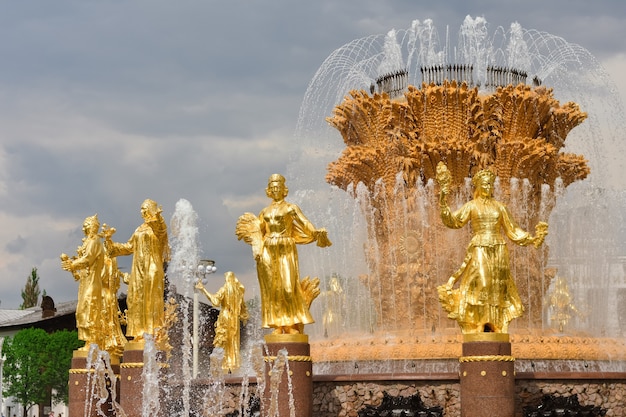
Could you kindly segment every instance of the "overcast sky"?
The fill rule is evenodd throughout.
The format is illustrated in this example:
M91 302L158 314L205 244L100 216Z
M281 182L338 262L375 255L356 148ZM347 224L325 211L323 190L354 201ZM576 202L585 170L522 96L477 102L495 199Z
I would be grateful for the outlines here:
M548 32L588 49L611 74L623 99L626 95L626 3L622 0L501 1L333 0L232 0L217 2L206 0L24 0L1 2L0 15L0 308L17 308L21 302L20 292L33 266L39 270L40 286L58 302L76 299L77 286L69 273L60 269L59 253L74 254L81 240L83 218L97 213L101 221L117 228L116 241L125 241L142 221L138 210L145 197L158 201L168 222L179 199L188 199L198 213L203 256L216 260L219 272L213 284L223 283L222 272L233 270L249 289L257 285L249 246L236 240L234 230L237 217L247 210L256 213L269 201L263 191L270 173L284 173L294 147L294 133L303 96L312 77L327 57L336 49L355 39L410 27L413 20L433 19L441 32L458 29L466 15L484 16L492 29L518 22L525 28Z

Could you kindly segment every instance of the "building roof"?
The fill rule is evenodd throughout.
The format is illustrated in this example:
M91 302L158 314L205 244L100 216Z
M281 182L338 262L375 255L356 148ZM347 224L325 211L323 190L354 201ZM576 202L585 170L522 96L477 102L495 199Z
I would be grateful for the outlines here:
M68 301L54 305L54 314L49 314L45 318L41 306L37 306L22 310L14 310L0 309L0 334L12 333L18 330L31 327L42 328L48 331L64 329L75 329L75 314L77 301Z
M0 310L0 328L8 325L12 326L17 325L25 325L35 323L56 317L75 313L77 304L76 300L72 301L64 302L55 305L55 314L50 317L42 318L42 308L38 306L22 310ZM4 320L5 314L8 320Z
M10 310L0 309L0 326L6 323L11 323L27 315L32 314L32 312L30 309L20 310Z

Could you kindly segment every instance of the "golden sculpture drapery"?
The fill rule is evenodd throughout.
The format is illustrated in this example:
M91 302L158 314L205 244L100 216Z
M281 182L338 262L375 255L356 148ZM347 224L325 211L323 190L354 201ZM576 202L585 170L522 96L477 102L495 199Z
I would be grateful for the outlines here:
M238 280L233 272L230 271L225 273L225 283L215 294L211 294L203 285L201 281L196 282L196 289L200 290L214 306L221 308L218 318L215 324L215 331L214 346L224 349L224 360L221 367L225 370L232 371L237 369L241 366L240 349L240 322L246 322L248 319L248 311L244 299L245 288Z
M542 222L537 224L535 237L518 227L505 205L492 198L495 175L491 170L480 170L472 179L475 190L474 198L452 213L447 202L451 175L446 166L441 161L437 167L437 180L440 186L439 204L442 221L448 228L459 229L470 221L472 229L472 238L466 252L466 256L461 266L450 278L446 284L438 287L439 298L449 317L457 321L464 334L487 332L507 333L510 321L523 314L524 309L510 270L508 250L502 230L510 240L519 245L524 246L531 244L539 248L547 234L547 224ZM458 289L452 289L456 282L460 282Z
M322 299L324 302L324 310L322 319L325 337L331 336L335 336L342 331L344 325L343 320L345 304L345 294L337 276L332 276L328 285L328 289L321 294Z
M575 316L583 318L584 316L575 304L567 282L564 278L558 276L554 278L553 289L548 293L545 302L549 309L550 316L550 320L558 325L558 332L563 332L572 317Z
M101 238L97 235L100 225L97 215L85 218L83 225L84 237L82 245L77 248L77 256L71 257L65 254L61 254L61 265L64 270L71 272L75 280L79 282L78 301L75 314L79 340L85 341L85 345L81 350L88 350L91 344L97 344L101 349L103 345L102 287L105 253Z
M126 336L137 341L143 340L143 334L156 335L158 329L162 329L164 325L164 270L165 264L169 259L169 248L167 232L167 226L162 216L160 208L155 201L147 199L142 203L140 212L144 222L135 231L127 243L113 242L109 236L105 236L105 245L108 255L112 257L123 256L133 254L131 270L128 280L128 294L127 299L128 309L126 317L127 325Z
M319 293L318 280L306 281L315 284L303 286L300 280L297 245L315 242L321 247L331 246L325 229L316 229L304 215L299 207L284 200L288 193L284 176L275 173L269 178L266 195L274 201L260 212L258 217L251 213L246 213L239 218L236 229L236 236L252 246L253 253L257 266L257 271L260 287L262 318L262 327L273 328L276 334L303 333L303 326L314 322L309 310L310 303Z
M104 331L107 336L103 341L104 345L103 348L113 357L121 357L123 353L124 347L127 341L121 327L121 323L122 315L119 306L117 295L120 285L121 278L123 274L118 268L116 258L105 255L102 288ZM114 228L109 229L105 223L102 227L102 236L110 236L116 232Z

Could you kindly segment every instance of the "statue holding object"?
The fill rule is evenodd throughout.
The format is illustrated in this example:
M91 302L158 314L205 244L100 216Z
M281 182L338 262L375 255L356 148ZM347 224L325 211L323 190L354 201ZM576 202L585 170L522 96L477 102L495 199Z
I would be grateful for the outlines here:
M284 177L279 174L274 174L269 178L266 195L274 201L260 212L259 217L247 212L239 218L236 229L237 238L250 244L256 261L258 278L260 287L262 318L262 328L273 328L275 334L294 334L303 333L304 325L314 322L309 310L312 300L319 295L319 279L300 279L297 244L306 244L316 242L319 247L326 247L332 245L325 229L316 229L304 215L299 207L284 200L288 193Z
M85 218L83 225L84 236L82 244L77 250L77 256L70 257L66 254L61 254L61 265L64 270L71 272L75 280L79 282L78 301L76 311L76 322L78 333L78 339L85 342L85 346L79 350L89 351L91 344L96 344L103 349L104 333L102 311L102 287L105 259L105 253L101 238L98 234L100 224L97 215Z
M506 206L493 198L495 175L491 170L484 169L476 173L471 179L475 189L474 198L455 212L451 211L446 200L450 191L451 175L444 162L438 162L436 179L440 186L439 203L441 219L446 227L460 229L470 221L472 229L472 236L462 265L449 279L447 283L438 287L439 299L449 318L456 320L464 334L488 332L508 333L509 322L523 314L524 309L513 278L511 274L508 249L505 241L504 234L512 241L520 246L533 245L537 248L542 244L547 234L548 224L541 221L537 224L534 236L518 227ZM459 287L453 288L458 281Z
M128 295L127 299L128 309L126 317L127 325L126 336L137 342L142 342L145 334L153 335L159 344L159 338L165 326L164 278L165 274L165 265L169 258L169 248L166 222L162 216L162 211L155 201L147 199L142 203L140 212L144 222L135 231L126 243L112 242L110 233L105 235L105 247L110 257L133 255L131 270L128 280Z
M210 293L204 286L200 280L195 285L196 289L200 290L214 306L222 308L215 323L215 333L214 346L224 349L224 360L222 364L222 368L227 371L231 372L239 368L241 364L240 351L240 322L246 322L249 317L247 308L244 298L245 288L239 281L233 272L230 271L225 273L225 284L214 294Z

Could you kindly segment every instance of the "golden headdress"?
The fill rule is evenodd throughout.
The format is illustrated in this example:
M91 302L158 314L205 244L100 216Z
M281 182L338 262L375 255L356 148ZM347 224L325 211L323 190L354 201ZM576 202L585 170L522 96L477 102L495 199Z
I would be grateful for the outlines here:
M86 218L85 219L84 224L91 226L94 225L98 227L100 226L99 220L97 214L94 215Z
M494 184L496 176L494 172L489 169L483 169L479 171L472 177L472 182L474 186L478 186L478 184L484 181L486 181L490 183L490 184Z
M274 182L278 182L284 185L286 180L285 179L281 174L273 174L269 177L268 184Z

